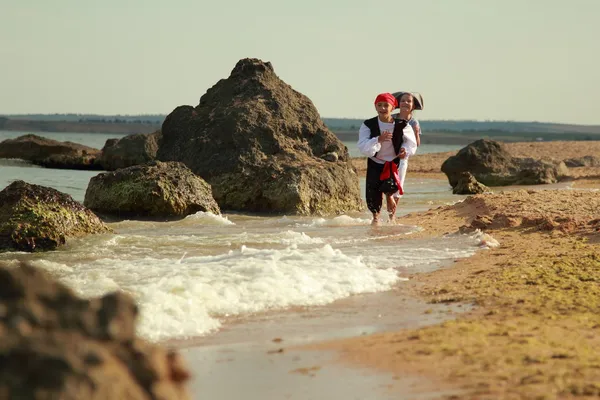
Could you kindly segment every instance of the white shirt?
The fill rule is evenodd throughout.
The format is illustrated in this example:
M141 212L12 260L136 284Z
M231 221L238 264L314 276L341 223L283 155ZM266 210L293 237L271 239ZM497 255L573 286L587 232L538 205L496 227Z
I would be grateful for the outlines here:
M397 157L393 148L393 144L391 140L379 144L378 137L370 138L371 132L369 128L363 123L362 123L359 129L359 137L357 145L359 152L376 162L382 164L386 161L391 161ZM403 144L400 146L406 150L406 158L416 153L417 146L415 134L411 126L408 124L403 130ZM382 122L378 117L378 122L381 134L385 131L393 132L394 126L394 122L390 123ZM376 158L374 155L378 153Z

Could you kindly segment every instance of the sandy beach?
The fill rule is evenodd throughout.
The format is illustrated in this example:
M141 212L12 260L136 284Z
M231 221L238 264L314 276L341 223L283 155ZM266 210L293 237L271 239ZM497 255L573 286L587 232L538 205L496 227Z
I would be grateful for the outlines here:
M472 312L460 315L454 320L422 329L392 332L311 345L311 349L336 349L344 362L365 365L400 376L408 372L430 377L443 387L460 390L460 399L503 398L578 398L600 395L600 359L598 330L600 326L600 196L600 169L591 167L571 168L571 190L545 190L543 186L523 190L497 191L493 194L471 196L461 203L403 217L399 223L414 223L424 227L423 235L438 235L481 228L498 242L499 246L456 262L452 267L413 276L408 284L415 296L434 304L466 303L474 305ZM510 143L506 145L513 156L561 159L600 154L600 142L549 142L545 143ZM410 162L408 174L438 174L439 166L449 154L416 155Z
M571 180L560 190L539 186L524 188L492 188L494 193L471 196L461 202L403 216L397 223L422 226L419 236L430 237L484 231L490 248L431 273L415 274L397 291L348 299L329 306L299 313L291 320L285 312L261 317L240 329L233 323L214 342L203 340L177 344L201 379L194 380L193 391L200 398L213 394L220 398L252 398L256 388L265 385L262 393L277 398L302 399L322 398L419 399L449 398L462 399L527 399L582 398L600 395L600 312L600 167L570 168ZM544 143L507 143L512 155L561 160L589 155L600 156L600 142L548 142ZM407 178L419 176L446 180L439 167L451 153L415 155L411 158ZM241 391L215 384L214 378L224 382L243 377ZM357 170L363 173L364 159L355 159ZM207 373L206 361L220 366Z

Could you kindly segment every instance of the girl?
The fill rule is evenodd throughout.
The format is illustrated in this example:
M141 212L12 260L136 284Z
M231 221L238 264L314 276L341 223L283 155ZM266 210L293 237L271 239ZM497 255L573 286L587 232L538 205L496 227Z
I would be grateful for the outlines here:
M402 188L398 171L400 160L415 153L417 144L413 130L406 120L395 120L390 113L398 106L397 100L391 93L382 93L377 96L374 102L377 116L373 118L365 120L361 125L359 132L358 148L361 153L368 157L367 164L366 189L366 198L367 206L373 215L372 225L378 225L380 221L380 215L384 193L380 187L381 175L391 175L396 182L399 192L402 193ZM387 201L388 212L391 222L394 218L396 201Z
M398 102L398 108L400 109L400 113L394 115L395 118L406 119L414 130L418 146L420 146L420 139L421 131L419 122L414 118L413 111L418 110L423 110L424 102L421 94L414 92L396 92L394 95Z
M394 119L406 120L413 130L415 135L417 146L420 146L420 141L421 129L418 120L414 118L413 110L422 110L424 105L423 98L419 93L403 92L397 92L393 94L398 102L399 113L394 115ZM400 161L399 170L400 181L401 187L404 187L404 183L408 165L408 157L406 157ZM395 207L390 203L394 202L396 206L402 194L397 192L387 198L388 207Z

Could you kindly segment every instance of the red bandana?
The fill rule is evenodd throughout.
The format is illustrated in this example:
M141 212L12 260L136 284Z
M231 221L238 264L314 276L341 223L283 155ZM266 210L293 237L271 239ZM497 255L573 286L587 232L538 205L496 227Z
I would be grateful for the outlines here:
M376 98L374 103L376 104L380 102L386 102L390 104L395 108L399 105L398 104L397 100L392 94L388 93L380 93Z

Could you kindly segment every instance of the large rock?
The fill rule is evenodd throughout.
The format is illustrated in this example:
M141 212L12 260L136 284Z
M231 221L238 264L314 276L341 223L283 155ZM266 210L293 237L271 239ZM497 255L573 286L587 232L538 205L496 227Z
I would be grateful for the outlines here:
M73 169L86 170L98 170L102 168L96 163L96 159L100 156L100 150L94 148L71 142L62 142L30 134L13 139L6 139L0 143L0 158L14 158L26 160L38 165L51 168Z
M51 188L27 183L23 181L15 181L0 192L0 251L28 251L26 252L53 250L66 243L67 237L78 237L90 234L112 232L109 228L92 212L68 195Z
M0 266L0 399L88 399L103 400L124 399L139 400L162 399L166 400L189 399L185 383L190 376L178 353L148 343L135 336L135 324L139 309L130 297L121 293L108 294L100 298L88 299L78 298L70 289L54 281L44 272L26 265L8 268Z
M108 139L103 147L99 162L103 169L109 171L113 171L120 168L124 168L136 165L140 165L155 160L161 134L160 130L151 134L135 134L126 136L120 139Z
M568 169L563 162L556 162L549 160L537 160L529 158L516 158L511 156L503 144L492 140L482 139L474 142L463 148L455 155L448 158L441 166L441 170L447 175L450 185L454 188L457 184L463 172L470 172L478 182L488 186L529 185L557 183L559 179L568 174Z
M363 209L358 177L352 167L347 149L337 137L327 129L309 98L296 91L276 75L271 64L255 59L244 59L239 61L227 79L220 80L202 96L198 107L178 106L165 120L162 127L162 139L156 158L166 161L173 160L183 162L212 185L214 196L222 209L261 212L312 214L340 213Z
M167 217L179 217L202 211L220 214L220 210L212 195L211 187L182 163L153 161L147 164L130 167L100 174L90 179L83 204L93 210L102 213L122 216Z

